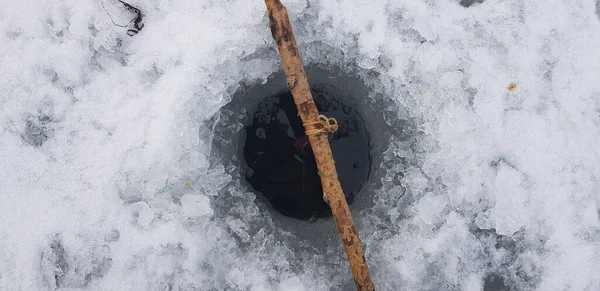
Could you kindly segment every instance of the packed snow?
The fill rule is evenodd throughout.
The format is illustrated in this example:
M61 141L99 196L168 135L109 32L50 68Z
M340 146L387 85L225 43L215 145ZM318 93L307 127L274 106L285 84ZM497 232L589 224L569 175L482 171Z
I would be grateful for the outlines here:
M0 4L0 290L354 290L353 281L332 221L293 222L270 210L246 183L230 143L237 142L243 115L228 108L251 86L284 86L280 62L268 27L264 1L131 1L127 7L117 0L5 1ZM368 91L363 100L370 119L386 121L380 138L374 138L377 155L370 183L352 210L377 290L600 290L600 18L600 0L443 0L437 1L285 0L305 64L361 80ZM138 8L143 16L136 26L134 9Z

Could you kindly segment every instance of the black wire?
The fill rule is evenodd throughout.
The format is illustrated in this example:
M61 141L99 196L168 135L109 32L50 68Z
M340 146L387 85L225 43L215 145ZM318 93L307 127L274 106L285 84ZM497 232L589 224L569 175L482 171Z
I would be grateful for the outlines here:
M141 31L144 26L144 23L142 23L143 19L143 15L139 9L123 1L119 0L117 1L121 2L124 5L126 9L136 14L136 18L132 20L134 28L138 31ZM133 31L135 29L130 29L128 32L129 35L129 31ZM137 35L137 32L133 33Z
M143 15L139 9L135 7L130 4L120 0L117 0L122 4L123 4L125 8L136 15L136 17L129 22L133 23L133 28L131 28L127 30L127 34L130 36L136 35L139 31L141 31L144 26L144 23L142 23L143 19ZM104 5L102 1L102 5L104 9L109 16L113 24L120 27L127 27L118 24L113 21L112 17Z

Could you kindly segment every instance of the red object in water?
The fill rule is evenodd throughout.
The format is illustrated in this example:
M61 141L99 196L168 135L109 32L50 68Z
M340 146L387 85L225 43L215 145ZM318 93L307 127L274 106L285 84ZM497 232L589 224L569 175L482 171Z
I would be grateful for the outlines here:
M303 135L302 137L297 139L294 143L294 147L296 151L302 153L302 154L306 154L305 146L309 145L309 140L307 135Z

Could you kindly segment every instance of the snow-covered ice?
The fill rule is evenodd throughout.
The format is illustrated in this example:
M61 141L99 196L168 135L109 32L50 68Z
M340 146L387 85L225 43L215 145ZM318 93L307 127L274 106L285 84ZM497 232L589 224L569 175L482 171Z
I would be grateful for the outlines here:
M5 1L0 4L0 290L353 290L353 281L332 223L293 224L269 212L246 185L231 158L224 160L217 124L235 113L222 111L240 89L264 82L281 68L267 24L264 1L130 1L143 12L143 29L131 37L123 26L136 16L115 0ZM310 66L337 67L339 72L362 79L370 91L365 99L388 124L389 141L385 138L368 193L360 193L369 202L353 210L377 290L600 290L600 0L443 0L437 1L285 0L304 61ZM240 132L242 125L233 121L227 131Z

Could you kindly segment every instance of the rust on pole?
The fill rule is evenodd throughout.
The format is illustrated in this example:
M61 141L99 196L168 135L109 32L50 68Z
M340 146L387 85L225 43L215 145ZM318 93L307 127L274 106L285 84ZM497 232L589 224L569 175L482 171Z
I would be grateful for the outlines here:
M366 261L354 223L337 174L327 134L332 126L338 124L331 124L331 120L320 116L313 99L303 65L300 59L296 42L286 9L279 0L265 0L270 22L269 26L273 37L276 43L282 62L288 85L291 91L300 116L303 123L316 159L318 172L322 183L324 200L330 207L343 245L349 262L357 289L361 291L374 289Z

